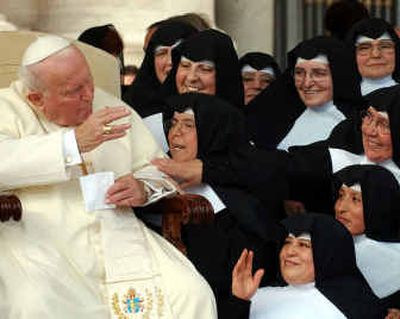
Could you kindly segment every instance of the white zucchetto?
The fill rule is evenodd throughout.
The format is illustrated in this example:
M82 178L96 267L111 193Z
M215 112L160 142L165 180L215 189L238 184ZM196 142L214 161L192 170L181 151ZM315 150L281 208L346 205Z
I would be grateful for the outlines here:
M33 42L32 42L25 52L22 59L22 66L26 66L34 64L40 62L45 59L54 54L66 48L71 45L70 41L64 38L54 35L44 35L39 37Z

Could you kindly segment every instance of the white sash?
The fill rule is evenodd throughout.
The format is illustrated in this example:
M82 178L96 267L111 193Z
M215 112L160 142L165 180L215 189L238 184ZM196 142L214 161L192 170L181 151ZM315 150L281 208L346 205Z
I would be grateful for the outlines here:
M97 212L101 221L102 245L104 254L105 266L105 287L108 293L109 298L108 303L112 314L112 318L118 319L123 318L129 319L162 318L167 318L172 319L171 311L164 297L164 291L159 273L156 268L149 252L151 251L142 228L142 224L138 221L134 214L126 211L118 210L106 210Z

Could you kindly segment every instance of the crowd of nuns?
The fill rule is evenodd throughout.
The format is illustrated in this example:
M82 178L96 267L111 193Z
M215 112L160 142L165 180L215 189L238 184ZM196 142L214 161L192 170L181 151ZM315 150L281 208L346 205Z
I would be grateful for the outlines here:
M134 83L126 89L123 98L141 117L170 158L167 163L155 160L159 168L172 176L186 193L199 194L207 198L214 209L215 219L212 225L189 225L183 230L189 258L212 287L217 301L219 318L241 319L334 318L400 318L400 85L400 41L393 27L383 19L365 18L354 24L343 41L332 37L320 36L301 42L287 54L287 69L282 72L272 56L259 52L249 52L239 59L231 39L227 34L211 28L198 28L181 20L168 20L153 26L145 50L145 56ZM152 215L150 206L142 215L145 222L157 230L160 221ZM196 182L186 183L184 174L187 170L198 176Z

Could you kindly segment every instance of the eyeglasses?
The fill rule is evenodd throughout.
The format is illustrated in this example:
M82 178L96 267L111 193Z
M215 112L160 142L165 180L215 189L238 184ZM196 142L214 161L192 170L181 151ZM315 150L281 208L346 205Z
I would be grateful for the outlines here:
M257 80L259 80L260 84L265 85L267 85L266 86L270 84L274 81L274 77L271 75L259 72L259 74L256 73L258 72L243 72L242 74L242 78L243 82L247 83L253 82Z
M330 69L314 68L309 72L302 68L295 68L294 73L294 80L297 82L303 82L308 74L313 81L318 82L323 82L329 79L330 73Z
M177 130L178 128L180 131L180 132L185 134L190 132L197 128L196 127L194 120L188 120L190 119L184 120L177 120L173 118L165 123L166 131L168 132L173 129Z
M382 40L377 42L373 41L362 43L356 45L356 53L360 55L365 56L369 55L374 51L372 50L377 49L382 53L393 53L394 51L395 45L393 41L389 40Z
M381 135L391 135L389 120L377 114L379 112L373 112L369 110L366 110L361 112L362 119L362 125L369 128L376 128L377 132Z

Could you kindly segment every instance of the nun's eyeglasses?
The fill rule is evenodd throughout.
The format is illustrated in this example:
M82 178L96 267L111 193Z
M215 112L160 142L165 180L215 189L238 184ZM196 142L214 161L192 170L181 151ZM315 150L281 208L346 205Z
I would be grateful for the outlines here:
M295 68L294 73L294 80L297 82L303 82L305 79L307 75L314 81L317 82L322 82L327 80L330 74L330 69L314 68L309 72L302 68Z
M375 128L380 135L387 135L391 134L389 120L369 110L365 110L361 112L362 120L362 125L368 128Z
M356 45L356 53L360 55L365 56L370 55L373 51L373 50L377 49L382 53L393 53L394 51L395 45L393 41L389 40L381 40L377 42L371 41L363 43L360 43Z
M187 119L183 120L177 120L173 118L173 119L166 121L164 124L165 127L167 132L168 132L172 129L178 129L183 133L188 133L194 130L196 127L194 120Z

